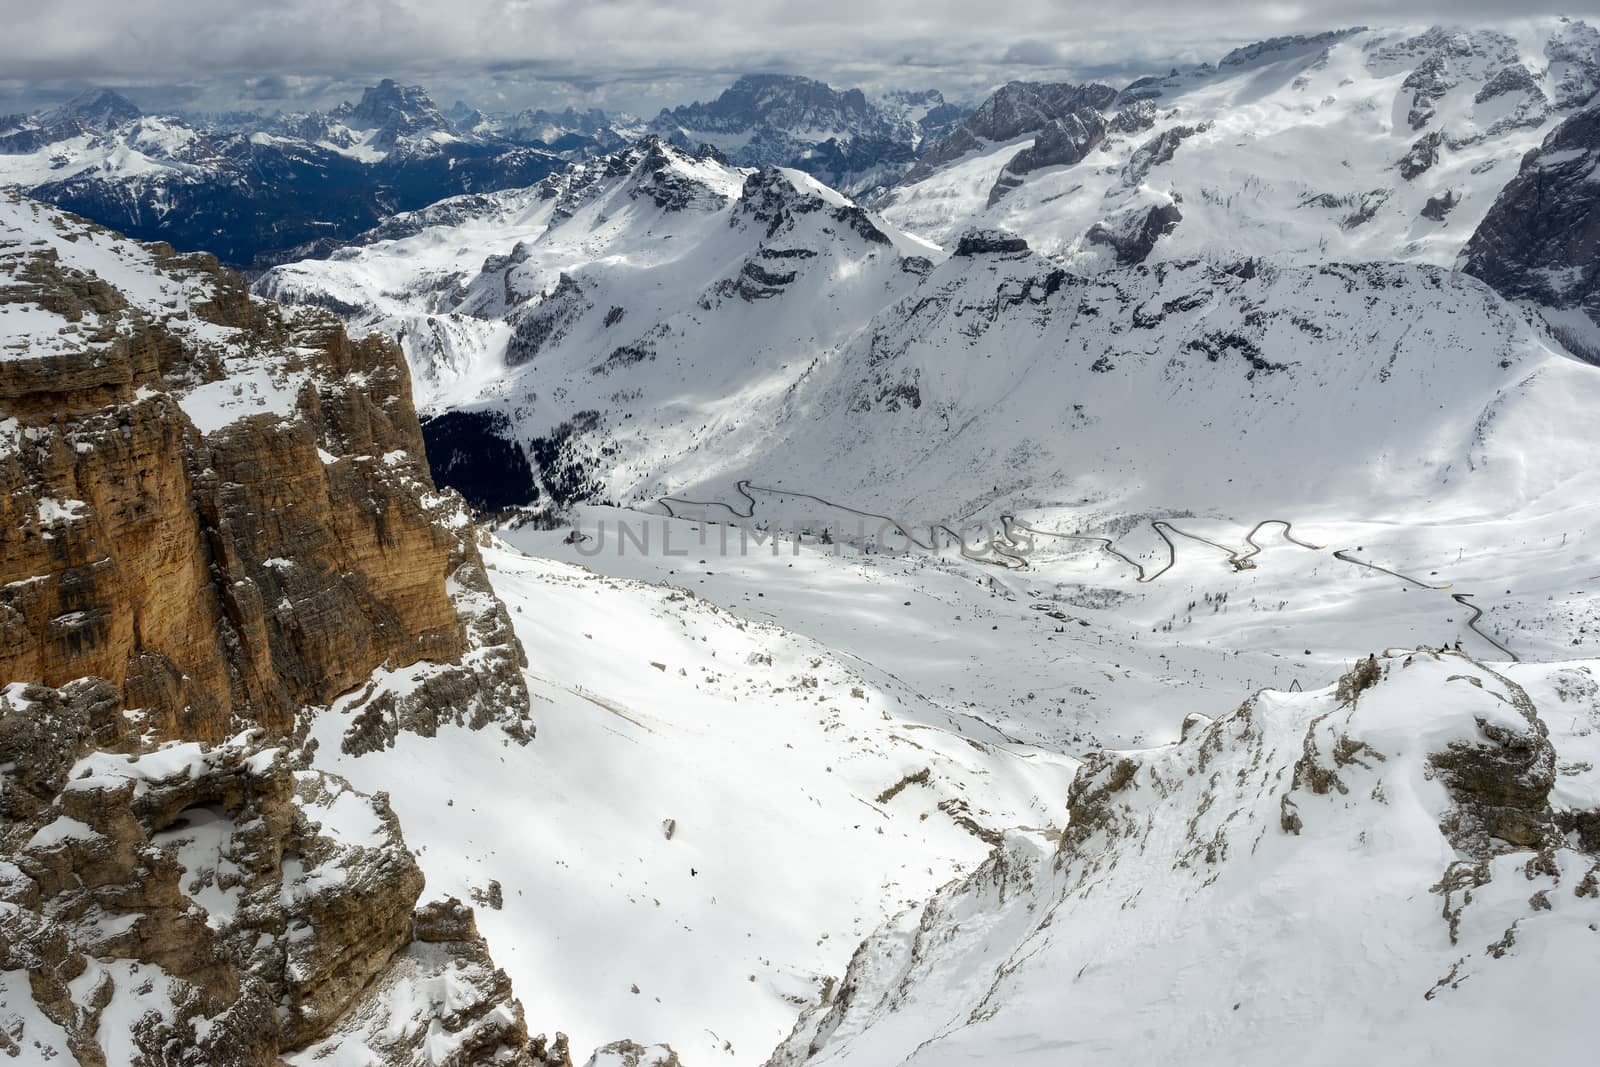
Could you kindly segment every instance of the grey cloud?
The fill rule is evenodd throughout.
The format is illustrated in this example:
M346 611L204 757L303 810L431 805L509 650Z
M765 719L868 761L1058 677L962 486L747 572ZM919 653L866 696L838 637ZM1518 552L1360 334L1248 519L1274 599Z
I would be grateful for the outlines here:
M1305 0L1267 5L1241 0L1150 0L1137 4L1069 4L1045 0L578 0L280 0L216 0L204 6L167 0L68 0L52 5L26 0L0 0L0 67L11 86L92 82L157 86L201 83L213 86L211 103L261 101L306 107L386 74L425 84L442 101L481 92L502 95L509 107L576 94L612 106L640 106L652 98L644 90L668 90L672 100L711 93L732 74L755 69L808 73L846 86L927 85L973 96L1010 76L1082 77L1093 70L1133 76L1170 63L1217 58L1231 47L1272 35L1362 23L1377 25L1507 20L1558 11L1535 0L1413 0Z
M1060 66L1064 62L1060 45L1050 42L1035 40L1024 40L1014 44L1006 51L1002 62L1033 66Z

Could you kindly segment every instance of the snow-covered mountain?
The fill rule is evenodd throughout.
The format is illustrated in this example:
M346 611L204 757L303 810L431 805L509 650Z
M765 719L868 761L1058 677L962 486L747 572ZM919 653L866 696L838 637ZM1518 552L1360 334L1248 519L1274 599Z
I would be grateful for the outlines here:
M1424 31L1359 30L1277 39L1236 50L1220 61L1137 81L1113 96L1098 87L1007 86L983 105L962 130L931 150L886 201L876 204L895 225L944 243L973 225L1008 228L1080 272L1139 261L1257 257L1284 264L1364 259L1452 264L1528 151L1600 87L1600 33L1582 21L1547 20L1508 30L1435 28ZM1088 134L1066 139L1054 128L1053 152L1041 152L1040 129L1076 114Z
M263 120L253 129L205 130L173 116L144 116L127 100L107 90L94 90L56 109L0 120L0 182L139 238L164 240L183 250L206 250L235 265L291 255L294 259L367 230L394 212L422 206L455 193L527 185L562 164L554 154L491 136L458 132L420 89L385 81L365 91L360 101L325 112Z
M528 811L547 801L608 810L581 770L615 758L675 805L739 806L678 783L681 753L707 751L715 686L751 684L733 636L691 621L627 626L650 650L606 643L640 582L816 643L825 675L834 662L917 695L888 712L1040 761L1046 753L1082 758L1062 829L1009 794L1018 765L985 765L982 781L891 744L894 772L872 756L867 720L822 724L883 791L856 798L883 812L928 814L922 783L993 799L977 824L1008 829L999 848L968 873L870 935L846 966L834 941L888 898L855 897L800 924L831 935L748 959L747 897L720 880L692 926L700 949L738 961L691 978L656 944L660 885L677 900L712 868L744 871L756 836L728 824L682 881L647 804L616 821L641 869L509 862L520 827L485 827L400 801L400 815L444 849L470 831L485 854L436 861L452 886L507 870L524 886L595 886L581 918L630 930L626 966L593 961L564 943L582 991L557 988L515 953L545 926L534 902L489 919L521 988L592 1013L584 1028L757 1063L786 988L803 1015L772 1063L1093 1062L1180 1041L1200 1063L1290 1057L1316 1018L1322 1060L1382 1055L1382 1041L1457 1053L1483 1038L1508 988L1543 997L1530 1047L1546 1055L1575 1051L1571 974L1584 970L1594 855L1593 662L1502 666L1499 660L1564 660L1593 650L1600 604L1592 576L1600 453L1586 429L1600 371L1574 358L1533 310L1451 268L1516 169L1516 157L1575 112L1585 67L1540 66L1548 116L1484 92L1508 54L1483 32L1378 33L1264 41L1215 65L1118 88L1013 86L944 141L974 147L898 188L884 211L866 210L793 168L744 166L657 137L553 175L533 188L449 200L394 219L324 261L284 265L262 276L257 291L335 309L354 328L399 335L414 369L435 474L490 512L524 503L559 528L505 528L524 553L493 557L558 661L625 696L607 703L624 716L593 730L576 713L546 789L506 774L492 791ZM1315 188L1337 199L1348 189L1396 189L1349 228L1314 204L1267 213ZM1475 181L1427 239L1406 239L1429 182ZM1567 55L1585 27L1549 22L1516 53ZM772 784L774 795L806 789L778 762L714 761ZM364 788L421 764L384 753L350 775ZM694 711L649 688L650 670L693 686ZM781 807L763 816L800 838L828 832ZM882 879L873 848L827 874ZM919 235L910 220L939 206L939 225ZM1189 150L1213 153L1205 166L1178 165ZM1065 775L1072 767L1031 763L1032 774Z
M1371 510L1412 508L1419 496L1470 509L1491 483L1502 507L1580 472L1590 453L1580 440L1545 443L1544 419L1568 425L1594 398L1595 381L1537 326L1479 281L1425 264L1284 266L1244 259L1223 267L1195 261L1073 274L1011 234L973 230L941 252L792 170L742 171L651 139L624 153L574 167L531 190L445 203L392 224L392 237L264 275L258 293L338 309L354 327L399 335L416 371L422 409L435 416L436 473L474 495L462 472L494 484L499 504L607 499L643 506L666 494L730 500L738 479L945 517L1079 499L1121 513L1156 508L1318 508L1359 490ZM489 439L509 439L505 470L469 460ZM1549 478L1509 458L1526 451L1547 455Z
M359 102L346 102L327 112L314 112L281 116L276 125L284 133L368 161L377 161L396 151L415 154L443 150L444 146L470 139L473 135L463 136L436 106L420 86L404 86L386 78L377 85L365 89Z
M458 408L516 418L519 448L535 437L573 460L552 465L540 488L523 479L521 504L548 497L557 502L630 490L577 456L599 440L587 431L663 399L646 383L658 378L657 367L678 367L659 383L674 390L695 382L682 410L731 402L751 389L764 396L815 358L813 351L838 345L883 304L912 289L936 248L877 225L869 214L801 172L779 168L752 171L731 167L712 149L691 155L654 136L623 152L574 166L531 189L436 205L413 219L402 215L384 228L398 237L344 250L325 262L287 265L262 276L257 291L278 299L315 303L341 311L351 323L396 334L413 355L421 400L430 414ZM687 441L674 429L659 444L672 450ZM554 395L553 361L560 361L563 384ZM505 251L485 258L483 240Z
M926 144L943 135L966 112L936 91L894 91L881 100L870 100L860 89L836 90L820 81L793 75L760 74L743 76L714 100L663 110L650 124L650 130L685 147L712 143L737 164L757 167L781 166L799 169L847 192L863 192L895 182Z

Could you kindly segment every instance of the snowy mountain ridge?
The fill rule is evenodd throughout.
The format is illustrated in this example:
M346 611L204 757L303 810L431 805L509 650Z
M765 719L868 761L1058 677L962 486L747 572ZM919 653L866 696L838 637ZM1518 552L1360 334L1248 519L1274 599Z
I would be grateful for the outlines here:
M333 864L392 863L382 932L411 941L327 1032L282 1041L293 1063L465 1067L480 1029L538 1066L1573 1060L1591 1051L1585 1022L1600 923L1600 372L1573 341L1592 313L1600 34L1569 19L1496 28L1353 29L1275 39L1125 86L1013 82L934 146L926 93L874 100L794 78L742 79L738 94L678 111L685 121L596 155L600 117L525 117L540 132L582 133L573 156L509 189L474 188L409 209L253 284L256 308L357 335L388 360L386 378L251 369L250 350L220 355L215 380L161 383L193 424L171 441L214 449L208 461L172 466L225 496L252 481L217 465L229 439L290 434L405 377L424 421L403 449L327 444L300 433L270 486L351 486L361 545L401 578L448 540L484 568L444 586L502 644L500 684L524 684L537 737L478 729L483 703L458 716L417 714L417 698L455 693L425 660L328 682L349 658L328 651L383 611L330 624L307 601L234 598L268 625L318 636L272 647L318 658L322 670L283 673L328 689L302 709L295 772L275 755L229 778L302 818L272 840L310 844L312 881ZM340 111L326 134L385 161L367 165L324 145L329 165L382 166L498 137L506 117L440 110L396 84ZM105 346L133 313L108 304L84 271L45 306L28 275L1 296L18 350ZM244 952L255 944L226 884L252 810L145 818ZM918 135L915 179L858 202L812 173L886 115L892 146ZM27 427L0 417L0 455L65 476L85 468L71 447L43 449L56 413L39 404ZM448 493L426 494L438 541L396 551L388 536L409 513L375 505L389 483L457 488L472 503L470 518ZM53 697L0 687L0 719L92 721L94 686L71 682ZM94 837L37 811L19 854L93 859ZM180 335L209 337L204 300L155 286L133 300ZM293 592L314 571L308 538L255 556L258 588ZM142 1011L185 1026L190 1010L115 973L111 1021ZM154 773L180 754L59 764L100 788ZM255 506L217 551L289 525L302 506ZM75 492L25 506L51 534L84 522ZM270 892L306 873L272 854L246 890ZM211 781L246 756L223 744L184 761ZM32 994L25 960L0 971L0 1005ZM115 101L84 100L74 129L115 120ZM35 587L26 567L0 592L21 604ZM38 610L36 632L94 620ZM114 380L131 410L166 402ZM28 1035L56 1036L44 1007L25 1018ZM514 987L532 1030L497 1009ZM100 239L59 249L86 268ZM418 886L456 900L411 910Z
M1380 500L1450 499L1487 477L1518 497L1521 468L1494 463L1496 434L1524 424L1504 412L1586 396L1590 382L1540 329L1477 281L1432 267L1173 263L1076 275L1017 239L968 234L948 257L793 171L742 172L658 142L576 166L527 193L439 205L415 227L324 261L277 268L257 282L261 294L340 308L351 325L397 333L414 364L424 410L484 413L523 449L543 448L567 482L554 503L595 497L645 505L660 495L728 495L738 478L888 506L964 515L1034 498L1027 485L1123 507L1226 507L1265 493L1276 504L1310 505L1293 473L1315 454L1342 456L1326 476L1359 485L1382 469ZM1162 429L1128 441L1124 427L1160 410ZM1011 453L1004 487L976 472ZM1304 418L1332 399L1351 421ZM1257 445L1291 432L1303 445L1288 451ZM1574 442L1563 442L1551 460L1564 473ZM527 503L551 492L529 483Z
M1065 98L1048 108L1021 109L1011 86L992 97L953 139L933 149L879 207L894 224L942 243L971 226L1006 227L1080 272L1149 259L1262 257L1281 263L1390 258L1450 266L1522 159L1564 115L1591 99L1600 83L1600 33L1583 21L1547 20L1511 33L1436 27L1423 31L1358 30L1270 41L1235 51L1216 66L1204 65L1137 81L1110 100ZM1084 152L1027 168L1025 179L1007 181L1005 173L1038 130L1086 104L1104 115L1108 129ZM1017 119L980 129L979 117L995 114ZM1138 232L1159 216L1154 232ZM997 198L998 182L1012 186Z
M595 1016L650 1021L631 1032L704 1059L737 1027L734 1056L756 1062L778 988L807 1003L771 1063L1101 1062L1152 1048L1216 1063L1301 1058L1383 1057L1383 1036L1465 1059L1505 1049L1502 1001L1520 982L1552 1006L1518 1042L1552 1056L1580 1048L1575 1002L1592 916L1591 661L1600 605L1593 588L1598 459L1586 427L1600 381L1534 313L1453 265L1529 147L1584 110L1523 108L1528 92L1486 92L1514 55L1570 54L1586 28L1551 22L1530 36L1355 32L1272 42L1126 90L1065 87L1048 129L982 145L864 207L791 169L732 167L720 152L652 140L570 167L534 189L438 203L322 261L282 266L260 279L260 293L335 307L355 327L399 334L414 368L436 474L491 512L533 511L558 528L501 527L515 547L556 564L503 555L512 599L534 609L543 568L572 566L624 597L634 580L806 638L918 695L890 715L918 722L936 708L959 737L1080 761L1065 824L1020 823L1014 802L974 821L1007 832L985 863L884 923L851 954L816 937L809 984L759 968L734 1002L709 986L658 993L593 963ZM563 593L563 619L539 621L543 638L611 671L633 724L616 740L574 715L569 751L640 766L638 751L669 752L635 687L684 655L607 649L600 604ZM633 924L641 876L574 864L561 881L632 893L595 909ZM866 799L890 814L928 803L915 757ZM719 959L744 936L740 922L702 914L694 927ZM737 833L672 891L764 847ZM1439 221L1421 214L1464 174L1476 182ZM512 944L541 921L524 907L490 934ZM1538 88L1554 102L1575 71L1551 62ZM626 955L643 974L678 972L643 947ZM681 675L701 688L745 674L720 666ZM552 794L577 806L593 787L565 778ZM1330 143L1360 147L1335 167L1313 165ZM487 856L447 862L451 872L508 866ZM437 819L422 832L441 844L466 832ZM672 1001L706 1023L701 1033L664 1014ZM1332 684L1375 651L1377 674ZM1487 815L1473 790L1515 795ZM637 841L652 873L668 848ZM519 989L549 983L523 961ZM1349 105L1302 104L1325 88ZM911 206L940 222L921 236ZM651 772L652 793L683 788Z

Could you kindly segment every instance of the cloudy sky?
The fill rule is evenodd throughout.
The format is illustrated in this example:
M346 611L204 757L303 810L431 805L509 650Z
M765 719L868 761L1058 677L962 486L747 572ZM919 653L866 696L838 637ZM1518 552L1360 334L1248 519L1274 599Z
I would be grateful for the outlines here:
M146 109L303 108L334 103L383 75L423 83L443 106L458 98L487 109L578 103L653 113L658 106L713 96L739 72L776 71L810 74L839 86L937 88L960 97L980 95L1008 77L1125 78L1171 63L1214 59L1229 48L1268 36L1360 24L1382 26L1442 22L1498 22L1564 10L1535 0L1243 2L1239 0L1053 0L447 0L56 0L0 0L0 110L13 110L93 83L121 87Z

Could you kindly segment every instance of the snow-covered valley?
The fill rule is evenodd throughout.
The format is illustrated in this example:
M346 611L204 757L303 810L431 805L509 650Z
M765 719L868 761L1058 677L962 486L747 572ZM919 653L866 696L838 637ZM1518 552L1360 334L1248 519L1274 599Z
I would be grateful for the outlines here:
M337 390L259 338L181 381L150 343L149 379L171 393L184 447L280 433L339 479L377 478L410 494L382 504L351 479L360 537L408 611L437 592L473 639L369 656L349 687L307 698L266 754L235 755L284 776L291 757L327 841L350 839L446 903L390 908L397 953L346 1016L273 1046L298 1067L460 1066L589 1067L1050 1065L1178 1059L1219 1064L1581 1059L1600 939L1600 368L1580 341L1600 325L1593 289L1600 34L1583 22L1542 18L1496 29L1363 29L1272 40L1124 86L1010 83L934 125L943 97L908 93L899 120L807 79L745 78L715 103L664 111L637 142L565 165L534 184L475 191L395 214L317 257L266 269L229 307L287 305L337 360L386 357L416 403L344 415L370 374L338 364ZM35 386L27 361L117 353L145 314L191 345L220 297L161 278L169 252L144 251L14 200L4 368ZM393 138L495 126L459 104L448 121L420 91L387 82L304 135L343 160ZM209 809L150 839L202 871L185 914L247 942L231 853L250 813ZM270 646L321 662L349 619L383 634L400 608L365 601L355 567L338 578L344 624L283 598ZM874 192L859 203L794 166L745 166L883 130L894 166L837 167ZM10 420L0 393L0 474L74 469L44 446L48 404ZM367 448L308 431L325 403L360 430L393 422L427 449ZM451 555L414 571L387 524L411 506ZM735 105L749 96L774 116L840 108L853 125L757 129ZM37 491L27 530L101 521L88 503ZM289 547L249 564L261 589L322 574ZM182 476L232 495L253 471L196 451ZM302 520L269 492L216 542ZM116 379L97 427L114 451L118 414L157 395ZM21 1000L6 964L0 1034L49 1030ZM91 837L60 820L15 831L29 855ZM249 892L305 871L283 841ZM212 567L228 627L255 603ZM93 756L91 767L178 751L152 729L142 755ZM55 705L19 687L0 718ZM360 118L376 93L403 103L381 124ZM103 272L138 306L119 308L98 287ZM101 932L59 906L84 946ZM0 920L38 902L13 888Z
M622 1033L671 1044L688 1062L760 1063L789 1027L800 1004L828 1003L862 936L910 907L912 922L933 890L976 869L991 848L962 818L1030 856L1054 849L1071 775L1090 754L1173 744L1189 715L1223 719L1249 694L1322 690L1370 653L1455 645L1480 661L1504 658L1467 624L1470 614L1451 593L1475 590L1487 631L1527 660L1558 661L1593 653L1600 614L1593 577L1600 569L1593 509L1539 522L1424 528L1345 522L1296 526L1295 533L1327 547L1307 550L1263 533L1256 568L1233 571L1220 551L1180 538L1175 566L1150 584L1092 545L1063 552L1042 545L1026 570L999 571L946 553L865 554L844 545L757 539L747 528L583 507L574 525L592 540L566 544L567 531L510 531L512 542L484 554L525 646L539 652L528 674L540 735L527 750L461 729L331 764L360 788L388 788L431 887L465 897L498 882L502 908L479 913L537 1028L562 1025L582 1050ZM1425 589L1331 556L1337 548L1448 589ZM1240 528L1186 519L1183 528L1242 549ZM1163 558L1154 535L1134 531L1118 546L1155 565ZM909 1009L901 1025L920 1040L936 1020ZM1578 704L1569 729L1586 738L1597 710ZM1309 922L1321 898L1309 893L1283 922ZM331 754L344 724L332 716L316 727ZM1425 698L1450 708L1450 686ZM1151 997L1169 1017L1189 1009Z
M1600 41L1585 24L1549 21L1524 32L1361 32L1279 41L1121 90L1108 108L1021 138L983 143L1033 91L1009 86L870 211L792 169L747 169L652 138L519 191L447 202L398 219L327 260L271 270L256 291L336 309L352 327L398 335L413 365L436 472L502 515L488 565L529 654L541 738L525 753L492 753L472 734L337 762L362 789L401 778L425 784L394 802L430 878L463 895L496 880L504 904L481 919L539 1024L565 1025L580 1050L624 1033L702 1063L1077 1063L1181 1053L1200 1062L1265 1062L1315 1039L1323 1063L1412 1043L1476 1063L1500 1054L1480 1023L1514 982L1540 1003L1542 1053L1575 1050L1573 974L1592 956L1594 663L1600 638L1600 460L1587 416L1600 401L1600 371L1567 352L1539 313L1453 268L1522 156L1593 91ZM1527 734L1555 745L1538 772L1510 768L1530 831L1462 830L1477 801L1448 768Z

